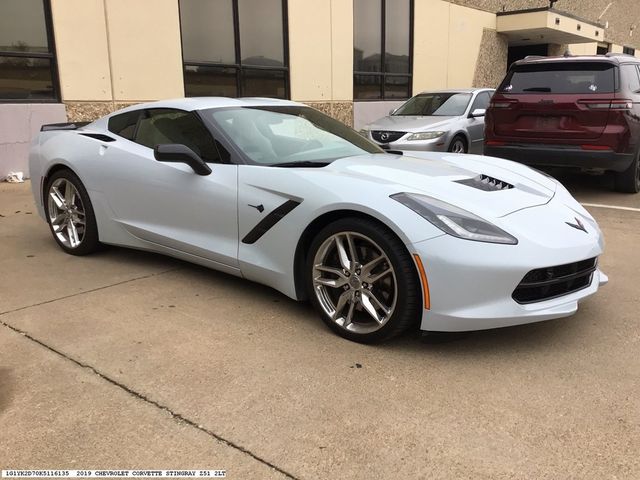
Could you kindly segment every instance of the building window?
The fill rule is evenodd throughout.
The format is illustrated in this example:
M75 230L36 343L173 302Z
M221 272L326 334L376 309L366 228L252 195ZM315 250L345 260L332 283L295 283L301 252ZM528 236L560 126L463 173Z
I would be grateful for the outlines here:
M0 5L0 102L48 102L59 101L59 92L51 22L50 4L48 0L1 0Z
M635 54L635 48L624 46L623 49L623 53L626 54L634 56Z
M412 71L413 15L413 0L354 0L354 100L390 100L405 99L411 97Z
M185 91L185 96L257 96L281 98L289 98L289 79L287 33L286 0L180 0L180 13Z

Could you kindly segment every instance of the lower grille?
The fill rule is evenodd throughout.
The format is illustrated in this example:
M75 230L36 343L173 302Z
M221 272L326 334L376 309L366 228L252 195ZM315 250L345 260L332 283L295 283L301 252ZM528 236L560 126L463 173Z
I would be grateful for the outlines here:
M391 131L387 131L373 130L371 133L373 139L378 142L383 143L387 143L396 141L406 134L406 132Z
M528 272L513 293L512 298L521 305L551 299L572 293L587 287L591 284L592 279L597 263L597 257L581 261L557 266L536 269Z

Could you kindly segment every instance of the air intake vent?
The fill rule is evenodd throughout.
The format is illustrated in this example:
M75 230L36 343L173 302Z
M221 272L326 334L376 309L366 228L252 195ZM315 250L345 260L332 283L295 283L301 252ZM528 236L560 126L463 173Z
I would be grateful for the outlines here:
M514 186L508 183L486 175L482 174L475 177L468 179L460 180L456 182L458 183L472 187L480 190L487 191L495 191L506 190L514 188Z
M593 274L597 267L597 257L569 264L537 269L528 272L513 293L512 298L521 305L550 299L569 294L588 287L592 283Z

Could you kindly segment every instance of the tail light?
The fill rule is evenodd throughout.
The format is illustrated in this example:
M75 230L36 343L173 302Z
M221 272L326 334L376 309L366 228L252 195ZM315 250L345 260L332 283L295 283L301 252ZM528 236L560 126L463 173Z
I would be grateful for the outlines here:
M492 100L490 103L490 107L496 109L505 109L513 107L517 102L516 100Z
M588 108L596 110L630 110L633 108L633 104L632 100L624 99L618 100L580 100L579 103L586 106Z

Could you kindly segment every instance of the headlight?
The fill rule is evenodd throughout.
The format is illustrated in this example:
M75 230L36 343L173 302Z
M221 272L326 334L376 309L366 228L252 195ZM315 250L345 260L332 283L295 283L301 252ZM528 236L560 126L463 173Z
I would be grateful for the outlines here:
M359 134L365 137L368 137L369 135L369 130L365 128L359 130Z
M429 131L425 132L421 132L415 133L411 135L407 138L408 141L415 140L428 140L438 138L442 136L447 132L444 131Z
M471 213L447 203L425 195L409 193L391 194L391 198L401 203L414 211L438 228L444 232L455 237L463 239L482 242L514 245L518 243L516 238L494 225Z

